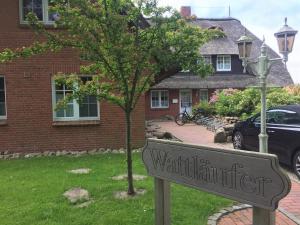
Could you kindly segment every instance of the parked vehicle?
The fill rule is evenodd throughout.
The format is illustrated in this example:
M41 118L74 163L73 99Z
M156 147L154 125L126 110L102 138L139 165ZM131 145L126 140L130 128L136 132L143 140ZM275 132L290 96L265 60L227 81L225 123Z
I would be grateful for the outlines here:
M275 107L267 111L267 116L266 120L267 124L267 133L269 137L268 142L269 153L277 155L280 162L287 165L292 167L294 171L300 180L300 104L298 105L291 105L285 106ZM246 120L236 124L233 132L233 145L235 149L240 149L254 151L259 151L259 140L258 136L260 132L260 113Z

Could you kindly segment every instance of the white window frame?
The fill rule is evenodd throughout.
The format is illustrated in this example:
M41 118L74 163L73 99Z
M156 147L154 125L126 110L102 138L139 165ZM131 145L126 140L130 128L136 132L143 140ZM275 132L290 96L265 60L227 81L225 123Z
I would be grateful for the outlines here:
M150 101L151 105L151 109L167 108L169 108L169 91L167 90L151 90ZM161 101L161 94L162 92L166 92L168 97L168 105L166 106L162 106ZM152 101L152 96L154 92L157 92L158 93L159 101L159 106L153 106Z
M56 109L56 92L55 83L55 79L54 76L51 80L52 92L52 107L53 121L83 121L96 120L100 120L100 105L98 100L97 103L97 117L80 117L79 109L80 107L79 103L74 99L73 100L73 107L74 113L73 117L57 117L55 107ZM90 77L92 76L82 75L79 77Z
M207 93L206 97L207 96L206 102L210 101L209 100L209 94L208 89L200 89L199 92L199 101L202 102L203 102L201 99L201 92L205 91Z
M50 1L46 0L42 0L42 7L43 17L43 21L40 22L42 22L46 25L52 25L56 22L53 21L50 21L49 18L49 11L48 2ZM25 20L23 20L24 15L23 8L23 0L19 0L19 9L20 23L23 24L29 24L29 22Z
M201 56L203 57L205 63L206 63L211 65L212 63L212 59L211 55L205 55ZM207 62L208 61L210 62Z
M231 71L231 55L217 55L217 59L216 66L217 71ZM224 68L225 66L224 67L225 63L225 58L229 58L230 68L228 69ZM220 58L221 60L222 58L222 64L220 64L218 63ZM222 65L222 68L219 67L219 65Z
M1 75L0 74L0 78L3 78L4 80L4 87L5 101L5 115L3 116L0 115L0 120L7 119L7 96L6 87L5 76Z

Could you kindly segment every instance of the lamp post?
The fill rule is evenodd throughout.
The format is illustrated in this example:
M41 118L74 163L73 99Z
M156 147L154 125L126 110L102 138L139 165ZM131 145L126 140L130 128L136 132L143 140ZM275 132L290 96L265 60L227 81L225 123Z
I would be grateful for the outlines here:
M293 29L287 25L287 18L285 18L285 24L278 32L274 34L277 39L279 51L283 56L283 58L277 58L271 59L267 56L265 40L264 39L261 48L261 53L258 59L258 63L254 63L257 68L260 81L261 97L261 130L259 136L259 152L264 153L268 153L268 136L266 130L266 82L267 76L273 63L277 61L282 61L286 64L288 60L288 54L292 51L295 38L297 31ZM253 207L253 224L258 225L275 225L275 212L256 207ZM237 42L239 50L239 56L243 63L244 72L245 74L246 70L247 64L252 63L248 59L250 56L252 44L252 39L246 36L246 30L245 33Z

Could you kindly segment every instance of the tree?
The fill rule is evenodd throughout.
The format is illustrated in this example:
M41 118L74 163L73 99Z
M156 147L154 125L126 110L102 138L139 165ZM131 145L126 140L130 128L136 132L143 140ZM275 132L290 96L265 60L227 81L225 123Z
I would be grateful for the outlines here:
M55 82L64 83L73 90L73 94L67 97L62 103L68 102L73 97L79 101L86 95L96 95L98 100L105 100L119 106L124 112L126 120L126 138L128 181L128 195L134 195L134 190L132 174L131 115L140 98L148 89L158 75L173 68L181 68L203 76L207 75L212 73L212 67L204 63L199 51L200 46L212 39L222 35L218 30L201 29L196 26L192 26L175 11L169 7L158 7L157 0L138 0L134 2L127 0L51 0L50 10L56 13L55 29L46 29L33 13L29 13L27 17L32 27L41 38L30 46L12 50L6 48L0 55L0 62L7 62L20 57L28 57L48 51L59 51L65 48L72 48L80 54L80 59L87 62L80 69L80 74L92 74L94 79L83 84L76 74L59 74Z

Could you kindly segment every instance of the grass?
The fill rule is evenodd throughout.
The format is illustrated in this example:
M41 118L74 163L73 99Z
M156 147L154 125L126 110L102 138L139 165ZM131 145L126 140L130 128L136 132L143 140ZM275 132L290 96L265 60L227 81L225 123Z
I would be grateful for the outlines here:
M153 180L150 176L145 180L135 182L136 188L142 188L147 190L147 194L133 199L123 200L116 200L113 196L113 192L126 190L127 185L127 181L113 181L110 177L126 173L125 155L106 154L101 155L76 157L51 157L28 159L22 159L7 161L0 161L0 224L3 225L154 225L154 219ZM232 201L202 192L174 184L172 187L172 225L203 225L207 223L207 217L221 208L232 204ZM86 208L76 208L67 201L62 195L64 192L73 187L81 187L87 189L90 193L95 202ZM136 174L146 174L145 170L140 158L140 154L134 154L134 170ZM92 169L91 174L81 175L76 175L65 172L69 169L88 168Z

